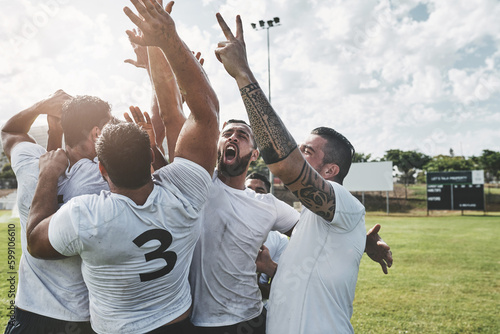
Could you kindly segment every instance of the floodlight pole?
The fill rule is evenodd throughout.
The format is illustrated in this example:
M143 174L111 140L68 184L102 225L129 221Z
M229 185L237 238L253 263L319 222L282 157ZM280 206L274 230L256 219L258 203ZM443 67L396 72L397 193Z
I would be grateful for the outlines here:
M251 23L252 28L257 31L259 30L266 29L267 31L267 43L268 65L268 100L271 105L271 86L270 63L270 46L269 29L281 25L279 17L274 17L273 20L267 20L267 27L266 25L266 21L262 20L259 20L259 28L256 23ZM273 173L269 170L269 179L271 185L270 192L272 194L274 194L274 177Z
M268 97L270 104L271 102L271 84L270 65L270 47L269 28L270 28L269 26L266 28L267 32L267 40L268 66Z

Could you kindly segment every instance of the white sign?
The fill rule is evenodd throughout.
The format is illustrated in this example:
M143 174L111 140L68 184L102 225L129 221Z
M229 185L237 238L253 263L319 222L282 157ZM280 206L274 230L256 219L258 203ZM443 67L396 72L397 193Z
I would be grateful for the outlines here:
M472 173L472 184L484 184L484 170L473 170Z
M350 191L393 191L393 170L392 161L385 161L381 162L354 163L352 164L348 174L344 180L343 184L346 189Z

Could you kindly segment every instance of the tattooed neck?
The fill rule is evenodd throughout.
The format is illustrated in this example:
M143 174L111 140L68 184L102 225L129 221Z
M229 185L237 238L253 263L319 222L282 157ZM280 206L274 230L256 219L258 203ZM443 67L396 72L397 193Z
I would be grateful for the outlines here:
M257 83L253 83L240 89L244 104L246 108L252 129L262 157L267 164L271 164L276 163L286 158L297 146L296 142L287 130L285 126L270 104L266 97Z

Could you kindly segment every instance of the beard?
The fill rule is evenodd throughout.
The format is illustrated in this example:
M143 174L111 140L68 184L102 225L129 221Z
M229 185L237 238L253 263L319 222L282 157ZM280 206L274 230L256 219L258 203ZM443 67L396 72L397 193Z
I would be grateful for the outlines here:
M232 177L238 176L246 172L252 155L252 152L251 152L245 156L241 157L236 157L235 162L229 166L223 162L224 155L219 152L217 162L217 170L222 173L226 174Z

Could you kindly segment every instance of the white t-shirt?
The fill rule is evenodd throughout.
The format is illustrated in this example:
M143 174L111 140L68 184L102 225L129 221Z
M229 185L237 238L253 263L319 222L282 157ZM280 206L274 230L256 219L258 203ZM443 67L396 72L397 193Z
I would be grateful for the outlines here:
M352 307L359 268L359 264L365 248L366 236L364 219L365 211L363 205L344 188L339 184L330 181L334 189L336 205L336 209L333 221L329 222L307 209L303 208L297 229L291 238L287 248L281 257L277 273L273 280L269 302L270 307L267 319L267 333L272 334L289 334L302 333L313 334L336 333L354 333L350 323L353 307Z
M299 213L287 204L277 199L272 194L257 194L250 189L239 190L226 185L214 174L213 185L204 213L201 236L196 246L190 273L190 280L193 297L193 308L191 320L198 327L214 327L232 325L254 318L262 312L261 294L258 287L255 261L260 247L271 229L286 232L295 225L299 217Z
M54 215L49 226L49 239L53 247L62 254L67 256L80 255L82 262L82 273L89 290L91 321L93 329L99 333L143 333L164 325L186 312L191 304L191 299L188 276L193 251L200 232L200 212L206 200L211 184L210 174L200 166L188 160L176 158L175 162L154 173L155 183L153 190L143 205L138 205L128 197L107 191L97 195L82 196L71 200Z
M28 142L21 142L12 148L11 157L12 166L18 182L17 199L20 217L22 254L19 266L18 286L15 303L20 308L27 311L52 318L69 321L89 321L90 316L89 312L88 293L81 272L81 258L75 257L54 261L37 259L31 256L27 250L26 229L27 218L38 180L39 172L39 157L47 151L42 146ZM108 189L107 183L101 178L96 161L81 159L59 179L58 186L59 198L67 202L71 197L87 193L98 193L104 189Z

